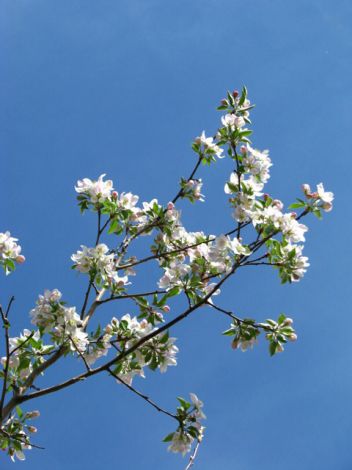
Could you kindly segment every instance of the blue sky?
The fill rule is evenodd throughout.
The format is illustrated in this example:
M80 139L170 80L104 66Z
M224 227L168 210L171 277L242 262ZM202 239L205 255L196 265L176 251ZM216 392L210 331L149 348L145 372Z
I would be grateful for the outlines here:
M146 200L156 197L164 203L174 196L179 178L188 174L195 160L189 144L203 129L210 134L218 127L220 114L214 110L227 89L248 86L250 98L257 106L252 115L255 147L270 149L273 165L267 191L289 204L299 194L301 183L323 183L336 194L335 208L322 222L310 219L305 253L312 264L301 284L281 286L276 272L263 269L243 271L223 290L221 306L261 320L283 313L294 317L300 340L288 346L283 354L270 359L264 341L247 353L231 350L228 339L220 335L229 322L208 309L200 310L173 331L180 348L179 365L164 375L148 373L148 378L135 383L166 408L174 409L176 396L195 392L205 401L207 431L194 469L251 470L301 469L346 470L352 468L351 439L352 344L350 340L350 240L349 175L352 168L350 154L351 53L352 49L351 2L327 0L252 0L244 3L236 0L136 0L106 1L2 0L0 21L1 67L0 75L1 191L1 231L8 230L20 239L28 262L2 283L1 302L13 293L16 297L12 323L14 335L29 325L28 314L38 294L46 288L60 288L69 304L81 305L85 281L70 270L70 255L82 244L93 244L95 225L94 216L78 214L73 187L78 178L109 174L118 191L131 191ZM31 407L41 409L36 441L47 449L27 453L27 461L17 465L26 470L38 468L78 470L98 467L109 469L184 469L187 460L167 453L161 438L173 430L173 424L109 378L101 376L38 401ZM182 204L184 224L190 229L220 234L232 224L222 187L231 170L230 162L220 161L209 169L202 169L206 202L194 206ZM78 369L71 361L52 370L46 380L53 384ZM128 305L104 310L103 319L128 312ZM4 457L0 467L6 470L14 467ZM143 274L148 281L156 271L150 270Z

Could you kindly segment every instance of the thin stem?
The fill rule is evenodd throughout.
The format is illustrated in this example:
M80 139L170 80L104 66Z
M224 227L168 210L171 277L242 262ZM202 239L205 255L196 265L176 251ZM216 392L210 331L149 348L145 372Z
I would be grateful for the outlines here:
M31 442L26 442L26 440L22 439L18 438L20 437L15 437L6 431L4 429L0 428L0 433L4 435L7 439L11 439L15 441L19 442L23 444L29 445L34 448L42 450L46 449L45 448L34 444Z
M177 416L165 410L158 405L153 401L146 395L140 392L133 387L122 379L111 370L111 368L107 368L107 370L113 377L127 388L138 396L145 400L148 404L155 408L158 411L174 419L178 420Z
M199 167L203 158L204 157L200 156L195 166L190 175L186 181L188 182L193 179L193 178ZM183 190L182 187L174 198L173 197L172 203L175 203L183 194Z
M208 244L216 240L216 237L212 237L212 238L183 247L182 247L162 253L151 255L145 258L123 265L117 267L116 270L121 270L136 266L155 259L166 258L171 255L177 254L199 246L204 244ZM225 233L225 236L229 236L235 233L239 234L239 227ZM247 223L241 225L242 229L251 223L250 222L245 222Z
M74 347L74 348L84 363L86 367L87 371L89 371L91 370L83 354L82 353L76 345L71 335L68 335L69 338Z
M99 305L110 302L115 300L124 299L128 299L133 298L131 299L142 297L151 296L157 294L164 294L168 291L164 290L156 290L154 291L147 292L141 293L120 295L116 296L112 296L108 298L103 300L97 301L98 306Z
M194 462L197 456L199 449L199 447L201 443L202 442L198 440L193 452L185 469L185 470L189 470L194 464Z

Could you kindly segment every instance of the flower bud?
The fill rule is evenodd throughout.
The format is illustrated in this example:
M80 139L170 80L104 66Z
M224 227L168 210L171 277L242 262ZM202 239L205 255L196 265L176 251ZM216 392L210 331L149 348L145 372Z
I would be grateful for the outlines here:
M297 217L297 213L295 212L291 212L290 214L293 219L296 219Z
M36 433L37 432L37 428L33 426L28 426L28 431L32 433Z
M280 343L278 343L276 348L276 352L283 352L284 348L283 347Z
M112 198L116 200L118 196L118 195L117 191L113 191L112 194Z
M111 325L108 324L105 328L105 332L108 334L112 334L113 333L113 329Z
M234 90L232 94L233 97L236 98L238 97L239 93L239 91L238 90Z
M272 204L280 210L284 209L283 208L283 204L282 201L278 200L279 199L274 199L272 203Z
M15 260L18 264L21 264L25 262L25 257L22 255L18 255Z
M175 207L173 203L171 202L169 202L167 206L167 210L172 211L174 208Z
M222 99L221 101L221 105L224 106L228 106L228 101L226 99Z
M34 410L34 411L27 412L25 416L27 420L28 419L31 419L36 418L40 416L40 412L38 410Z
M297 340L297 335L294 333L292 333L289 337L288 335L288 339L293 342Z
M240 150L242 154L246 154L247 152L247 147L243 145L243 146L240 147Z
M310 195L311 191L310 185L306 184L303 184L301 187L303 192L306 196Z
M170 307L167 305L166 305L162 307L162 309L165 313L169 313L170 311Z
M288 326L293 324L293 319L288 317L283 321L283 325Z

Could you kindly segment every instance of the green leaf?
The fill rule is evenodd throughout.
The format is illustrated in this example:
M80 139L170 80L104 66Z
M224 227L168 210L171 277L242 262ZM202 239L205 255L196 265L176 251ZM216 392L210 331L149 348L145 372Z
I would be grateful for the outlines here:
M168 442L172 441L174 434L175 433L171 433L167 435L163 440L163 442Z
M190 407L191 406L190 403L189 403L181 397L177 397L177 399L180 403L182 408L186 410L188 410Z
M242 106L246 99L247 95L247 89L244 85L243 87L241 97L239 101L239 106Z
M18 406L16 406L16 410L17 414L20 419L23 417L23 413L22 409Z
M296 202L298 203L294 203L289 206L289 209L293 209L305 207L305 203L303 202L304 203L300 202Z
M269 351L271 356L275 355L277 346L277 343L273 342L271 342L269 346Z
M110 227L108 231L108 234L111 234L115 232L118 226L118 222L116 219L111 222Z

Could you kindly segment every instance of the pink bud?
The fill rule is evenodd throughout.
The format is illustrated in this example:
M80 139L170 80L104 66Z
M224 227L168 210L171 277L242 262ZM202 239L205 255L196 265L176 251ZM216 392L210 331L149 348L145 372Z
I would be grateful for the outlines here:
M112 194L112 198L116 200L118 196L118 195L117 191L113 191Z
M288 317L284 320L283 324L286 325L292 325L293 323L293 319Z
M18 264L23 264L25 261L25 257L22 255L18 255L15 260Z
M294 220L297 216L297 213L295 212L291 212L291 214L290 214L293 219L294 217Z
M221 105L224 106L228 106L228 103L226 99L222 99L221 101Z
M266 200L270 197L269 194L265 193L263 196L263 199Z
M172 211L174 208L175 207L173 203L171 202L169 202L167 206L167 209L170 211Z
M282 201L278 200L279 199L274 199L272 203L275 206L280 210L284 209L283 208L283 204Z
M293 342L297 340L297 335L294 333L292 333L288 338L289 340Z
M234 90L232 94L233 97L236 98L238 97L239 93L239 91L238 90Z
M170 307L168 305L164 305L166 306L162 307L162 309L165 313L169 313L170 311Z
M301 186L302 190L307 197L310 194L311 190L310 185L306 184L304 184Z
M247 153L247 147L245 146L241 146L240 149L241 153L243 154Z

